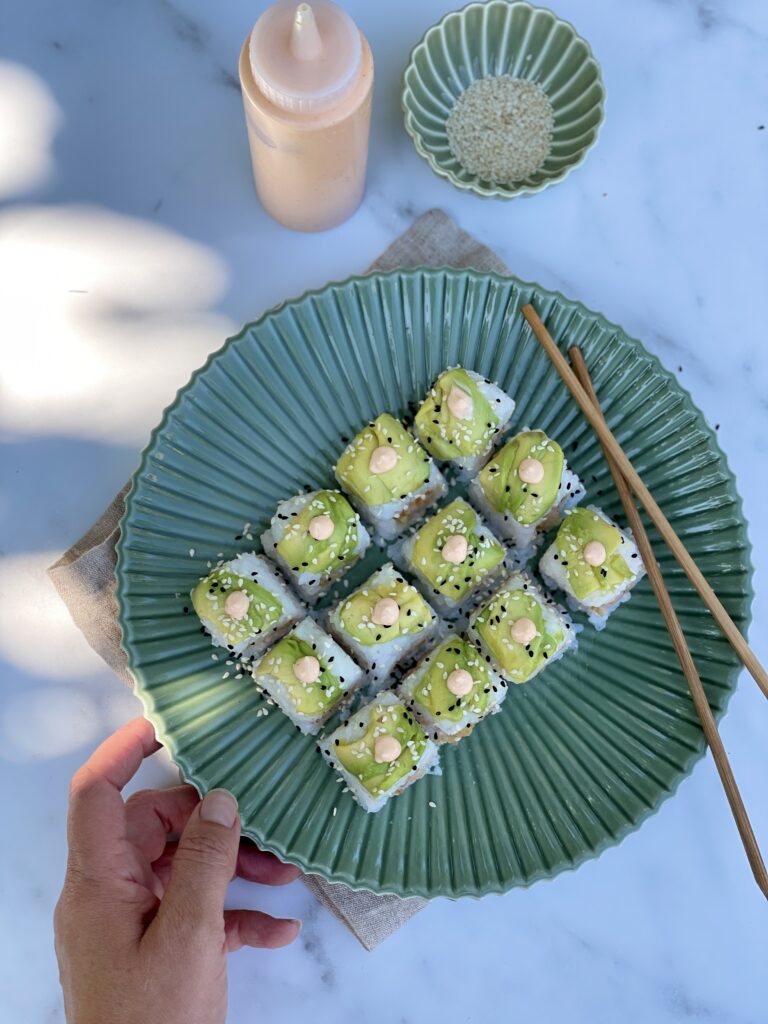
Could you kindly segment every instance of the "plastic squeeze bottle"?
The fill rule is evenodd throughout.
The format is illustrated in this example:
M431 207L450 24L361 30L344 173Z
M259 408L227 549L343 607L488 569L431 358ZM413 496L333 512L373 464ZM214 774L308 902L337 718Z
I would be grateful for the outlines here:
M346 12L328 0L295 3L291 0L282 0L267 9L258 20L241 50L239 69L255 184L262 206L282 225L300 231L320 231L342 223L356 210L364 193L373 82L373 62L368 42Z

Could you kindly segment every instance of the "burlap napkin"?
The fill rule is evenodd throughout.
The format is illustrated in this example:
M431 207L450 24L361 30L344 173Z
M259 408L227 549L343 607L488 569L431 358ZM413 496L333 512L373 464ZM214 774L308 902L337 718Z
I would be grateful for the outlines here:
M132 682L121 646L116 614L114 570L116 541L129 485L125 485L99 519L48 571L52 581L68 608L74 621L92 647L127 684ZM390 245L370 269L449 266L507 273L507 269L497 256L471 236L463 231L442 211L432 210L419 217L410 228ZM341 884L333 884L318 876L306 875L303 880L317 898L350 929L366 949L372 949L400 927L425 905L425 900L355 891Z

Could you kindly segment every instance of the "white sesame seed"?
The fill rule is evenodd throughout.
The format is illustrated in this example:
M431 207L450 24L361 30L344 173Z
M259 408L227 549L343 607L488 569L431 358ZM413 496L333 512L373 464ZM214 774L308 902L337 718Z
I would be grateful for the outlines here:
M446 130L451 151L464 169L486 181L509 184L526 179L540 169L550 154L554 120L552 105L539 84L502 75L485 77L474 82L458 98L446 122Z

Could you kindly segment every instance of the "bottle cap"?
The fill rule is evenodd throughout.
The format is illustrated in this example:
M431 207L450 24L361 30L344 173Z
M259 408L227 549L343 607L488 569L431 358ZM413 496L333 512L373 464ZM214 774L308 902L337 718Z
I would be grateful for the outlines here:
M306 113L329 106L336 102L355 80L362 62L362 48L360 32L348 14L329 0L314 0L297 4L294 0L282 0L266 10L257 21L250 36L249 53L251 72L258 87L272 103L286 110L299 113Z

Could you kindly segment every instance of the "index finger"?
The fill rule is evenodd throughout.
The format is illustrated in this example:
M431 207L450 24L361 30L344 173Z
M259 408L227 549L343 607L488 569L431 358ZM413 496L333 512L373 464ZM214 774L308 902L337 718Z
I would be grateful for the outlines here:
M143 759L159 749L151 723L140 716L127 723L105 740L75 774L71 782L68 827L70 853L86 865L98 863L114 847L115 841L125 837L125 814L121 791L137 771Z

